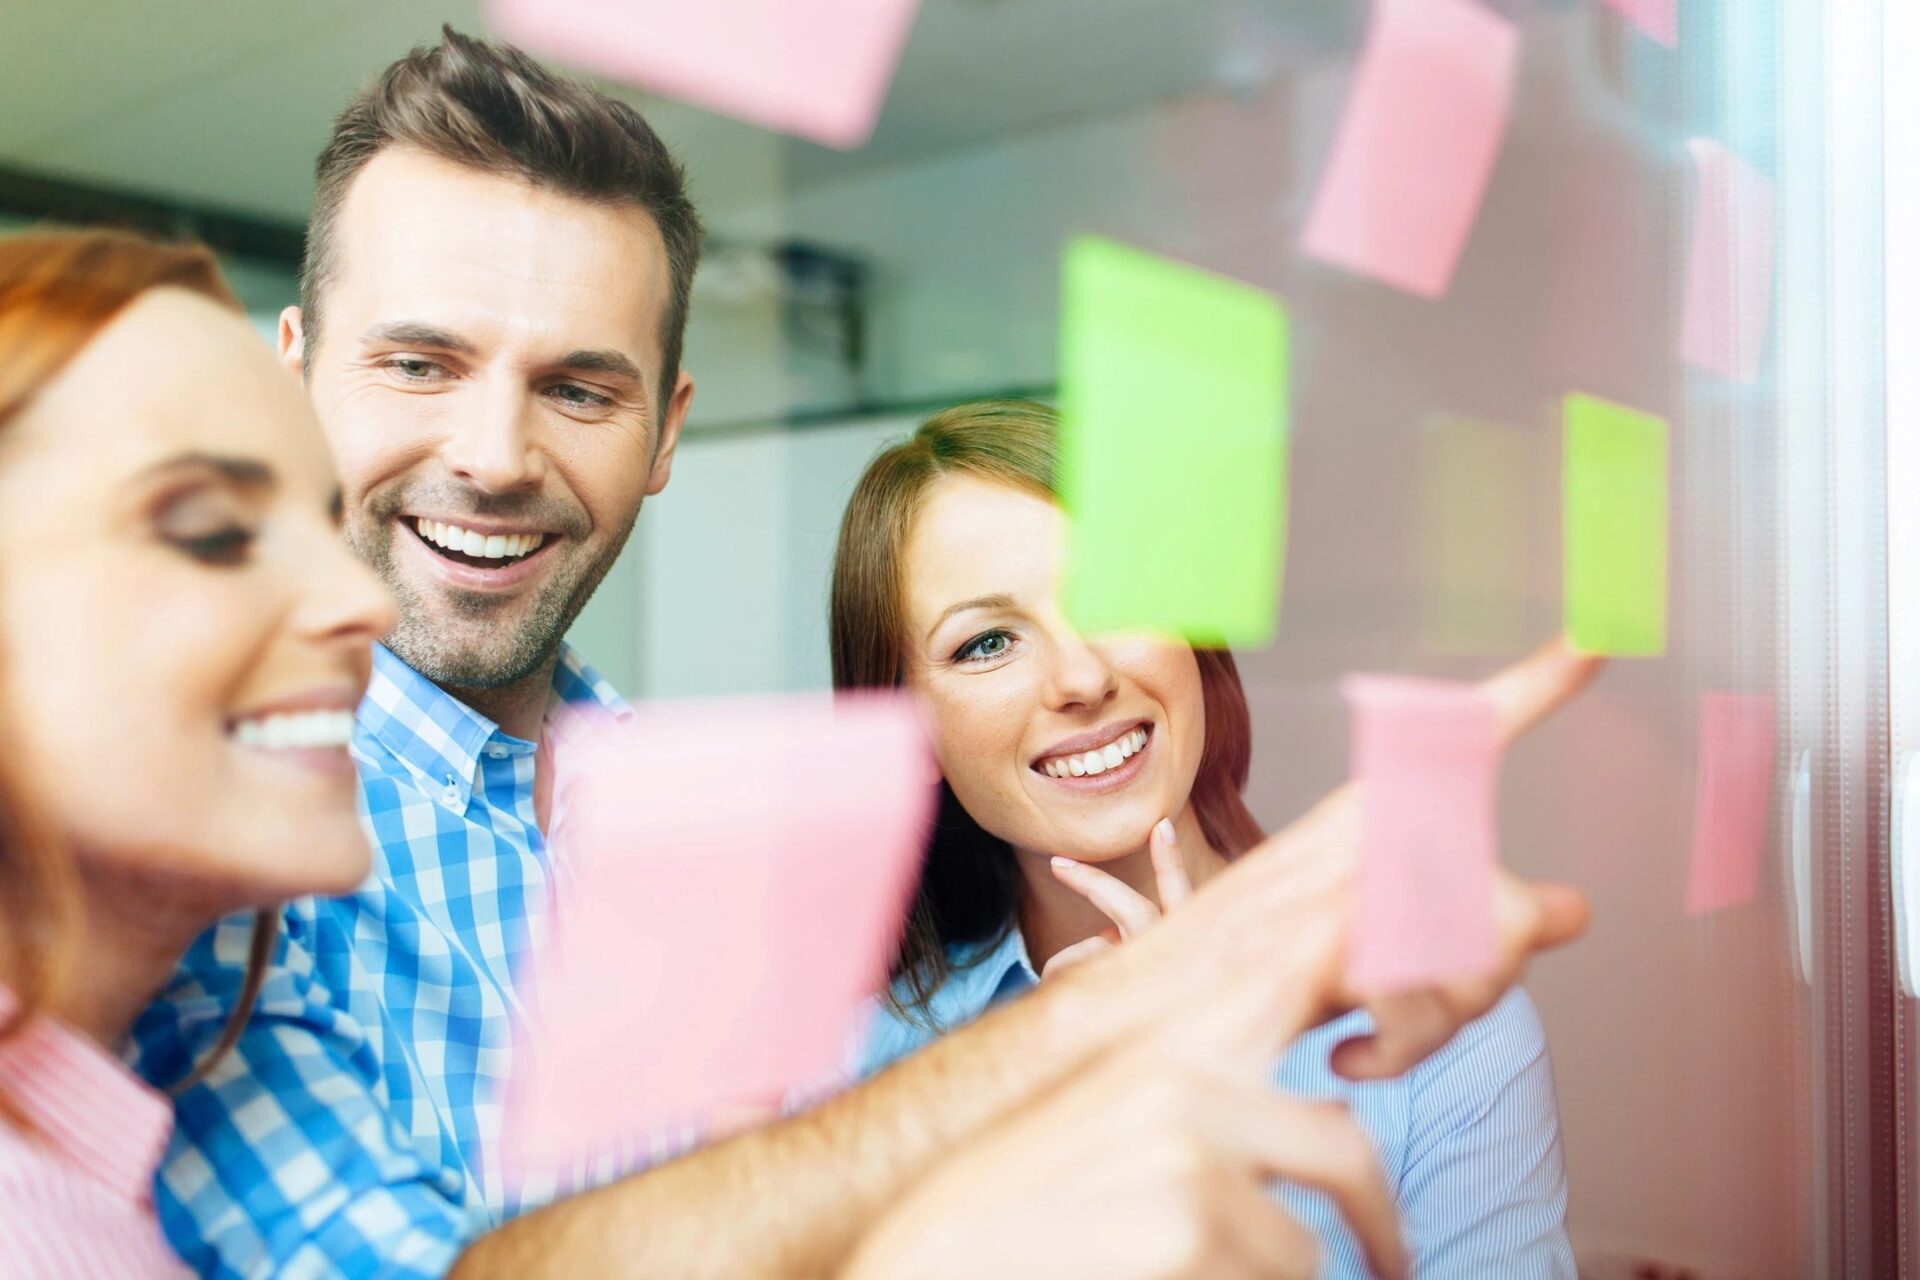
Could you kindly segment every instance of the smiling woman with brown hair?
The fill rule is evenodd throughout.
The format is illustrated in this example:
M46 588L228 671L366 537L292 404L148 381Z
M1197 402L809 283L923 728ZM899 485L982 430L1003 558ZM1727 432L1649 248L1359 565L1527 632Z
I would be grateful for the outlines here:
M169 1101L135 1079L115 1056L141 1009L164 984L189 942L213 921L307 893L344 891L368 870L346 745L375 640L391 622L391 600L337 539L337 489L323 440L297 389L249 327L206 252L107 232L31 233L0 240L0 700L7 716L9 777L0 788L0 1001L9 1031L0 1043L0 1250L10 1276L147 1275L180 1271L154 1220L150 1185L173 1119ZM180 1067L190 1077L217 1061L252 1001L248 990L211 1054ZM255 976L273 935L258 933Z
M978 403L944 412L874 460L853 493L840 533L829 614L836 687L911 686L926 707L943 776L941 811L887 1002L862 1055L871 1073L1036 985L1043 974L1139 933L1262 838L1241 797L1251 761L1248 709L1231 655L1147 637L1082 637L1059 612L1056 590L1065 520L1053 497L1055 414L1036 403ZM1557 1110L1542 1028L1526 994L1516 991L1403 1078L1356 1084L1330 1068L1336 1046L1373 1030L1370 1015L1355 1011L1302 1035L1276 1069L1276 1085L1296 1095L1343 1100L1377 1147L1402 1212L1415 1275L1572 1276ZM1320 1238L1329 1276L1364 1275L1364 1252L1325 1199L1287 1186L1282 1200Z

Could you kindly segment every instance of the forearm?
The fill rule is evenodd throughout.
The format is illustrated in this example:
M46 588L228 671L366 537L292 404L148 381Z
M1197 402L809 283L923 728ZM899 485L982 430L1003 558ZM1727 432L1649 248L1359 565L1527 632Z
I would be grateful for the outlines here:
M708 1277L831 1275L876 1214L932 1163L971 1133L1057 1083L1139 1021L1122 985L1092 973L1063 978L936 1042L880 1075L803 1115L695 1152L682 1159L521 1217L471 1245L453 1272L455 1280L582 1275Z

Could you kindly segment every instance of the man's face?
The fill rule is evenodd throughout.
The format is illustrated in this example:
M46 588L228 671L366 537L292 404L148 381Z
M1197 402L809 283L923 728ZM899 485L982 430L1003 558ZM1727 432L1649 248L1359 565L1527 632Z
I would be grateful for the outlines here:
M282 315L281 354L296 369L304 363L311 397L334 450L343 486L348 540L396 592L401 614L387 644L410 666L447 687L497 688L538 671L619 554L645 497L664 488L693 387L686 373L662 389L663 322L671 291L665 244L652 218L634 206L592 203L402 149L376 155L353 181L335 224L334 278L323 287L318 349L307 349L298 308Z

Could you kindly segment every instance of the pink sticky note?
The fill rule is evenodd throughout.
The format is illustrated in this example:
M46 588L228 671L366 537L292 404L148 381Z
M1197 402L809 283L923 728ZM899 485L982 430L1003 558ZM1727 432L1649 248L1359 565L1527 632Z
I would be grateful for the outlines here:
M1677 0L1605 0L1608 5L1625 16L1650 37L1670 48L1677 46L1678 29Z
M1362 823L1359 911L1349 962L1349 978L1361 991L1386 992L1487 972L1494 964L1493 900L1496 853L1496 785L1501 739L1494 706L1472 685L1390 676L1352 676L1341 684L1353 713L1352 776L1361 787Z
M770 129L842 149L858 148L871 136L919 0L489 0L489 22L500 35L536 53L556 57L627 83Z
M1767 177L1712 139L1694 138L1687 145L1698 179L1688 262L1681 354L1686 362L1745 384L1757 381L1771 314L1775 252L1774 187Z
M554 854L563 873L548 929L522 982L529 1010L516 1038L506 1097L502 1160L509 1177L551 1172L726 1109L775 1103L791 1089L818 1083L843 1063L870 997L881 989L917 876L937 777L920 724L905 699L875 695L836 701L825 696L717 702L642 709L631 726L595 731L588 759L570 770L564 843Z
M1769 695L1711 692L1701 697L1693 840L1685 907L1687 915L1700 915L1748 901L1754 896L1772 804L1776 726L1774 701Z
M1327 170L1323 175L1301 244L1304 253L1432 299L1448 288L1486 189L1504 134L1514 89L1520 38L1515 27L1474 0L1375 0L1371 24Z

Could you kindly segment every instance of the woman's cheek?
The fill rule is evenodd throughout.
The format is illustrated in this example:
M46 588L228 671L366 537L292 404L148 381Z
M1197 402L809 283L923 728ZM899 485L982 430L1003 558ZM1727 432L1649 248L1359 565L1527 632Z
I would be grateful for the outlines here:
M945 777L959 801L979 818L1003 805L1019 780L1011 777L1007 762L1016 760L1023 723L1012 717L1005 698L982 686L982 677L973 677L974 689L944 690L934 703L938 732L935 751Z

